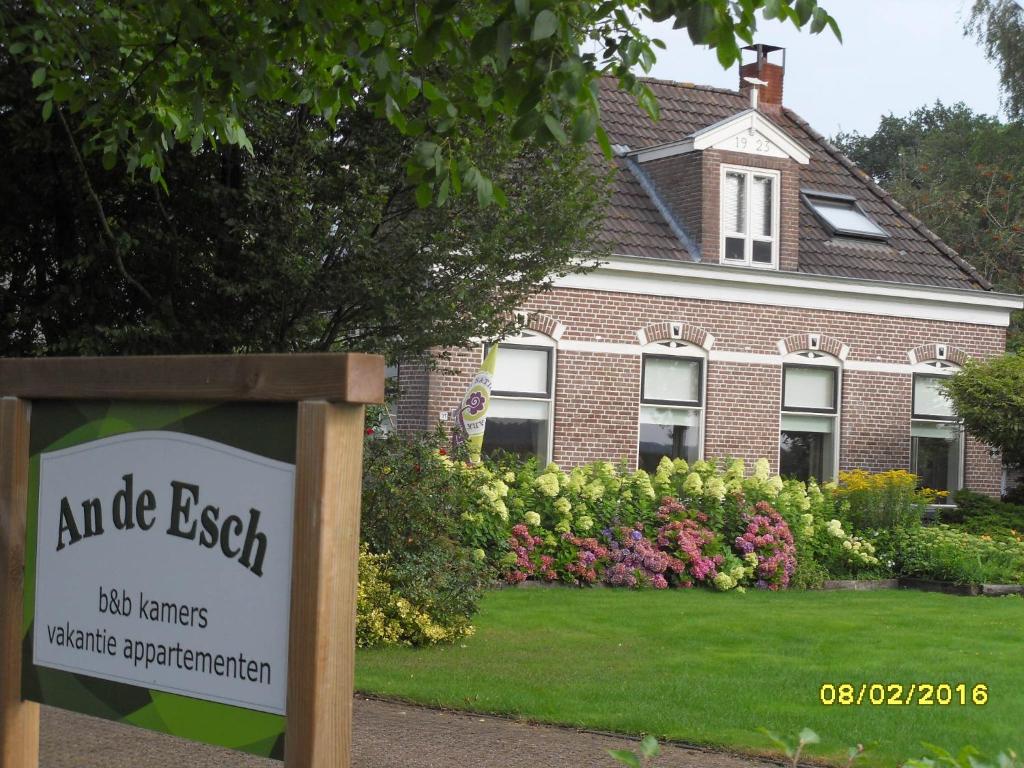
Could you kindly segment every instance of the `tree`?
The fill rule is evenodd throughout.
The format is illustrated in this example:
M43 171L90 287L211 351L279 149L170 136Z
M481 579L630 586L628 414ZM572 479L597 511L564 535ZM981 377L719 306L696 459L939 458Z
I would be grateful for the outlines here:
M758 10L764 17L839 33L835 22L816 0L609 0L600 4L573 0L384 0L367 4L357 0L116 0L11 0L0 9L5 49L26 68L46 119L75 114L86 154L98 154L107 169L123 161L129 173L144 168L154 182L162 180L168 153L181 142L196 152L206 144L253 147L245 128L255 109L272 102L300 106L331 123L358 109L388 121L401 135L418 139L405 159L421 205L467 186L485 203L496 195L491 179L481 172L465 125L504 125L515 139L584 143L594 135L610 155L607 138L599 126L595 78L610 73L652 113L656 111L653 94L632 72L637 65L648 71L657 45L636 26L641 15L687 27L693 42L713 46L723 67L739 58L737 39L752 43Z
M1024 354L1008 354L985 362L968 361L961 371L944 380L944 385L954 405L957 415L962 418L968 432L984 442L1000 450L1006 465L1024 467Z
M1000 71L1000 84L1006 110L1013 120L1024 120L1024 10L1016 0L975 0L964 32L974 37L983 45L987 57L997 65Z
M903 119L891 115L883 117L874 135L841 134L834 140L844 152L978 270L996 289L1024 294L1024 124L1004 124L991 117L974 113L962 103L948 107L938 102L934 106L919 108ZM1022 313L1016 313L1010 339L1011 348L1024 344Z
M145 179L104 172L97 157L79 155L58 121L43 122L29 82L18 64L0 56L0 240L0 355L282 351L338 348L375 350L392 359L419 354L430 347L462 344L469 336L497 336L511 327L511 310L581 254L595 249L590 238L603 207L607 172L591 163L586 148L510 144L500 126L469 126L473 162L507 190L508 206L483 208L467 196L451 200L443 209L418 207L401 162L415 143L365 109L349 110L330 124L307 109L269 103L249 110L245 129L252 143L252 154L233 146L171 148L166 155L167 193Z
M0 330L4 354L85 354L373 348L394 359L509 331L511 309L592 250L607 170L586 164L591 139L609 149L598 120L597 77L612 74L653 113L654 97L630 68L653 64L655 43L638 31L639 15L677 21L695 40L714 46L723 65L738 58L737 40L752 41L756 13L820 31L836 23L814 0L622 0L598 5L570 0L410 0L364 3L347 0L117 0L13 0L0 6L0 163L8 172L0 181L5 218L0 223Z

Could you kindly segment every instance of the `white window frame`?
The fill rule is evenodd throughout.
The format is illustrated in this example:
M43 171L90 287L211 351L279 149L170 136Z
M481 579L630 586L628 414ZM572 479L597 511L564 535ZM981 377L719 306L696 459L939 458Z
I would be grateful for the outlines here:
M963 424L954 417L947 418L922 416L916 416L914 406L916 378L922 376L933 378L943 378L948 377L959 371L960 367L947 361L933 360L914 365L911 377L911 416L910 420L911 432L909 450L909 464L908 471L916 474L913 444L914 438L912 432L914 423L941 424L958 424L959 430L956 488L949 491L950 496L964 487L966 448L966 436ZM947 498L947 504L934 504L931 506L954 506Z
M502 345L508 345L514 347L535 347L549 350L550 360L549 393L547 397L538 397L525 394L519 395L510 394L506 395L495 394L496 390L492 391L491 400L542 402L547 403L548 409L546 444L547 463L554 461L553 452L553 438L555 415L555 393L557 378L557 345L554 339L535 331L524 329L518 334L501 339L498 343L500 356L500 349ZM481 347L481 364L490 346L485 345Z
M720 239L720 263L736 266L746 266L761 269L778 269L779 259L779 249L781 237L780 222L781 172L770 169L723 164L720 167L719 191L720 203L719 219ZM753 197L751 193L754 175L771 177L773 181L772 186L772 258L770 263L754 262L752 257L754 237L752 233L751 202ZM725 227L726 175L731 172L747 174L747 186L745 220L747 224L747 233L728 232ZM726 237L744 239L744 257L742 261L734 259L726 259ZM762 237L756 240L764 241Z
M661 408L690 411L698 411L699 429L697 452L698 460L702 460L704 455L706 427L707 399L706 387L709 360L707 350L702 347L682 341L659 341L646 344L642 349L640 357L641 367L637 393L637 436L634 454L637 468L639 466L640 436L640 427L644 423L641 414L645 402L643 396L644 368L644 360L646 356L665 357L678 357L700 361L701 378L699 386L699 405L678 405L659 402L646 403Z
M781 438L783 418L787 415L804 416L810 415L833 419L833 429L832 472L830 477L815 478L820 484L838 480L841 441L843 378L843 368L841 360L824 352L808 350L804 350L784 355L780 369L780 399L777 465L781 473ZM835 413L811 409L788 409L784 408L785 371L787 366L799 366L817 368L835 368Z

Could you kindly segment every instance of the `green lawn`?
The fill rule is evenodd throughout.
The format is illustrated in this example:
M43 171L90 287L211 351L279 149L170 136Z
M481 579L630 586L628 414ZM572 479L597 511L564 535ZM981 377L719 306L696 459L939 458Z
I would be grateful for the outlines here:
M893 766L906 757L922 755L921 741L957 748L970 743L986 751L1024 747L1024 600L1017 598L966 598L906 591L872 592L715 593L699 591L552 590L500 590L486 595L476 621L477 635L453 646L424 649L388 648L359 651L356 667L356 689L431 704L632 734L651 733L659 737L753 752L769 751L770 744L758 727L793 735L806 726L818 732L823 742L810 754L835 758L854 742L877 743L865 764ZM823 706L819 701L819 686L826 683L987 683L990 697L986 706L870 706Z

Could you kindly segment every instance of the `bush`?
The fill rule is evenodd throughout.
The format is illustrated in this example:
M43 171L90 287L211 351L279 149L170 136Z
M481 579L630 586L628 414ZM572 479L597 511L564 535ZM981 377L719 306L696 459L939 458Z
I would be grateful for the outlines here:
M491 525L479 515L493 488L478 477L455 471L445 455L443 434L415 438L402 435L370 436L365 445L361 538L366 550L360 564L370 582L361 586L363 643L394 643L423 644L458 638L467 632L487 578L484 550L477 543L498 535L502 524Z
M1017 542L996 541L986 536L977 536L943 525L900 529L887 533L879 538L879 550L882 557L891 559L897 575L966 584L999 583L1013 584L1024 583L1024 545Z
M357 612L356 641L358 648L379 645L425 645L453 640L472 634L473 629L466 615L449 610L432 614L415 596L411 600L393 588L390 577L391 559L387 554L371 554L364 543L359 550L359 582L357 594Z
M987 496L961 489L956 495L956 507L942 510L941 517L943 522L954 523L965 532L1008 540L1021 541L1024 537L1024 506L997 501Z
M936 498L937 493L918 490L916 475L903 470L893 470L872 474L862 469L839 473L839 484L834 491L836 498L842 502L841 516L849 523L852 529L863 531L919 526L926 505Z

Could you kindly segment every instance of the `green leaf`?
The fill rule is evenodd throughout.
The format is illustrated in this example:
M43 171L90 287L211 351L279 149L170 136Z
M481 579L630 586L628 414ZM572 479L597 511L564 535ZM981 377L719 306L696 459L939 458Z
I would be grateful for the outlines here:
M47 71L45 67L39 67L32 73L31 82L33 87L38 87L42 85L46 78Z
M530 10L530 0L514 0L514 5L517 15L524 19L529 18Z
M429 206L433 197L433 190L429 183L425 182L421 182L417 187L415 192L416 202L419 208L425 208Z
M422 84L422 92L424 96L428 101L433 102L444 100L444 95L438 88L428 81L424 80Z
M799 736L799 741L803 744L816 744L820 743L820 738L816 732L808 728L801 729Z
M783 16L781 0L765 0L763 11L764 18L768 20L777 19L781 19Z
M839 42L842 43L843 39L841 31L838 25L833 17L829 16L827 24L828 25Z
M543 119L545 125L553 138L555 138L560 144L564 145L568 143L568 139L558 119L549 113L545 113Z
M814 10L810 27L810 33L815 34L820 33L825 27L829 18L827 13L823 8L819 7Z
M495 186L492 188L494 201L500 208L504 209L508 207L509 202L507 197L503 190L499 187Z
M8 50L11 54L16 56L20 54L26 50L27 46L24 42L17 42L10 45Z
M53 100L48 100L43 103L42 112L42 118L44 122L48 121L52 115L54 107Z
M640 760L635 754L627 750L608 750L609 755L618 762L631 768L640 768L641 765Z
M557 31L558 25L558 20L554 13L550 10L544 9L535 17L531 40L535 41L545 39L551 36Z
M110 171L116 166L117 160L117 156L116 152L105 152L102 156L102 166L104 170Z
M574 143L581 144L590 139L593 135L597 125L597 115L593 110L587 109L577 114L573 122L572 137Z
M604 128L599 123L594 131L599 145L606 159L611 160L614 155L610 141Z
M150 167L149 178L151 182L156 182L161 179L161 170L158 165L154 165Z
M641 743L641 748L643 756L648 759L658 756L660 753L660 747L656 739L650 735L644 737Z
M712 5L705 3L698 3L690 12L687 18L687 30L692 43L699 45L708 44L713 33L717 31L716 11Z
M797 18L798 25L802 27L809 21L816 5L816 0L797 0L795 7L795 11Z
M449 197L450 189L450 180L446 177L441 183L438 188L438 191L436 203L438 207L443 207Z
M498 27L495 42L494 51L496 61L502 71L510 62L513 39L513 35L511 25L507 22L503 22Z

